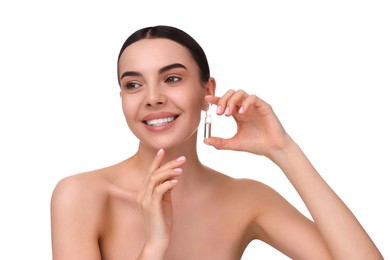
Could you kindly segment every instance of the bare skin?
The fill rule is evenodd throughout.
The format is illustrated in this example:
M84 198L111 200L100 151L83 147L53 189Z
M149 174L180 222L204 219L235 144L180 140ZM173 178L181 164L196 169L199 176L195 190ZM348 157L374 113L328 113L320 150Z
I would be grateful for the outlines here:
M178 190L172 191L172 227L169 244L166 254L166 259L225 259L239 259L247 244L256 237L251 227L258 213L256 204L260 204L268 192L273 193L269 188L249 180L236 180L199 165L201 172L195 173L202 177L195 180L198 184L188 189L181 196ZM144 219L137 202L137 196L143 180L133 180L127 169L131 169L137 158L133 157L117 165L104 169L71 177L62 181L57 188L57 193L63 193L71 203L70 210L61 202L61 214L55 215L56 221L63 222L75 215L79 217L85 215L92 217L88 224L83 221L72 220L73 229L61 230L56 231L61 232L60 247L65 248L63 244L68 234L71 243L70 248L77 244L73 255L58 256L58 259L99 259L100 252L103 259L136 259L143 248L146 239ZM95 195L90 193L92 201L83 201L83 197L87 197L86 190L94 190ZM183 169L183 176L179 177L175 188L180 189L182 178L188 172ZM76 237L79 233L89 234L89 240L82 237ZM158 232L157 237L164 237L164 232ZM68 196L73 194L77 197L74 201ZM253 199L251 196L257 193L258 199ZM74 236L81 240L70 239ZM75 190L78 185L81 190ZM93 187L84 187L89 184ZM254 194L248 191L253 190Z
M293 259L383 259L376 246L347 207L319 175L299 147L285 131L271 107L258 97L244 92L230 90L221 97L215 97L215 81L211 78L205 86L200 86L197 68L187 50L174 42L164 39L140 40L126 49L120 62L120 74L130 70L140 72L141 76L122 77L121 94L124 113L131 130L141 140L136 154L121 163L103 169L71 176L60 181L53 193L52 202L52 222L53 256L55 260L68 259L239 259L250 241L260 239ZM234 179L206 167L199 161L196 150L196 138L199 113L204 107L204 101L217 105L217 115L233 117L237 124L237 134L230 139L212 138L206 139L205 143L219 149L243 151L267 157L279 166L304 201L314 220L308 219L271 188L257 181L245 179ZM177 114L176 120L162 126L147 126L144 121ZM175 66L164 74L157 72L171 64L184 64L185 69Z

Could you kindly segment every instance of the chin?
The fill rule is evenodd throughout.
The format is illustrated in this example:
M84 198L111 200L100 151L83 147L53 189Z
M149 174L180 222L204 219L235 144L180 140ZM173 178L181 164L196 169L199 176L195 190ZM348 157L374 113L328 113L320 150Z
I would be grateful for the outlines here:
M191 143L190 139L195 139L196 141L197 135L197 131L196 131L189 135L178 134L174 135L165 135L157 136L153 138L146 138L140 141L143 143L143 144L156 150L162 148L166 150L181 148L185 145L188 145L185 143Z

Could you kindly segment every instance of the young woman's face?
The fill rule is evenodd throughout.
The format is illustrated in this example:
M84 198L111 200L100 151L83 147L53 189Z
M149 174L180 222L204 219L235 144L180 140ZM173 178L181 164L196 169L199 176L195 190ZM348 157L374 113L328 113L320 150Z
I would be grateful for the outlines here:
M199 69L188 50L176 42L166 39L144 39L130 45L123 53L119 61L119 73L121 88L122 106L127 123L133 133L139 138L141 142L155 148L163 148L167 149L181 144L196 133L201 115L201 110L205 107L204 98L205 94L214 94L209 90L212 89L210 82L203 87L200 81Z

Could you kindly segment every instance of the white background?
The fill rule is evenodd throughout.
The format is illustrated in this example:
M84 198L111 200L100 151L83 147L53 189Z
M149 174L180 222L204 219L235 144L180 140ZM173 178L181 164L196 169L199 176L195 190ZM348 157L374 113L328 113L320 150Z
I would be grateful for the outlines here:
M136 150L137 142L127 127L120 106L119 89L116 79L116 61L118 52L124 40L135 30L149 25L166 24L184 29L202 45L208 56L212 74L217 80L217 94L221 95L230 88L242 89L260 96L272 105L287 130L300 145L325 179L353 211L386 258L390 257L389 201L390 104L389 100L390 74L390 10L388 1L277 1L161 1L20 1L2 1L0 8L0 207L1 259L51 259L50 228L50 197L55 184L65 176L114 164L128 157ZM306 215L307 210L280 170L267 160L249 154L215 150L199 142L200 157L206 164L231 176L257 179L273 187ZM245 253L243 259L287 259L283 255L259 242L252 242ZM214 134L229 135L234 131L223 133L226 128L234 129L234 123L225 119L214 119Z

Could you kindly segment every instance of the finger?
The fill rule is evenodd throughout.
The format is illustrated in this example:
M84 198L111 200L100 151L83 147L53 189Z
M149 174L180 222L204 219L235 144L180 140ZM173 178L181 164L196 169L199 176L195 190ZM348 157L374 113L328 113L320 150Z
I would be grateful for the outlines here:
M206 95L208 96L205 96L205 101L207 102L215 105L219 103L218 102L220 98L220 97L210 95Z
M163 171L168 169L172 169L177 167L181 167L186 161L186 160L185 156L181 156L176 159L165 163L166 164L161 165L159 169L154 172L160 171Z
M270 109L272 112L272 110L271 106L260 98L255 95L251 95L245 100L244 100L239 111L240 114L242 114L246 112L250 107L254 106L260 113L261 114L265 114L269 113Z
M145 196L146 188L150 178L153 172L159 168L163 160L165 152L162 148L160 148L157 153L149 169L144 178L144 181L141 189L138 196L140 199Z
M171 179L164 182L159 185L154 189L153 198L155 201L160 202L162 199L165 193L170 191L175 187L178 182L178 180L176 179Z
M151 177L148 185L152 191L156 186L157 186L166 181L170 179L175 178L181 175L183 171L182 168L177 167L177 168L170 169L160 170L154 173Z
M169 162L165 164L158 169L150 175L146 184L146 186L144 189L144 196L151 198L151 197L156 186L157 186L169 179L176 177L177 177L182 174L182 169L179 167L184 164L186 159L183 155L175 160Z
M165 163L167 164L161 165L165 155L165 150L161 148L162 149L159 149L150 167L146 176L145 177L145 183L149 181L148 180L153 174L155 172L159 169L162 170L179 167L180 165L184 164L185 160L185 157L183 156L180 157L175 160Z
M251 105L252 106L257 105L258 101L260 100L257 96L252 94L253 95L249 95L245 100L243 100L238 112L241 114L245 113Z
M150 175L160 167L163 160L164 159L165 151L164 149L160 148L157 153L153 161L152 162L146 177L146 179L150 177Z
M139 199L138 203L140 204L143 209L149 211L153 211L156 209L160 208L163 197L166 193L171 191L176 185L178 183L177 179L173 178L171 179L166 181L156 186L150 196L145 196Z
M220 115L225 114L223 113L229 112L230 108L227 107L227 102L230 98L235 92L234 90L230 89L218 100L217 107L217 114ZM227 112L226 110L227 108Z
M234 139L227 139L216 137L212 137L204 139L204 143L208 145L210 145L219 150L240 150L240 148L239 144L235 144L235 143L231 141Z
M226 116L230 116L234 113L240 108L243 101L244 100L248 97L248 94L242 90L238 90L231 96L227 102L227 107L230 109L226 109L225 114Z

